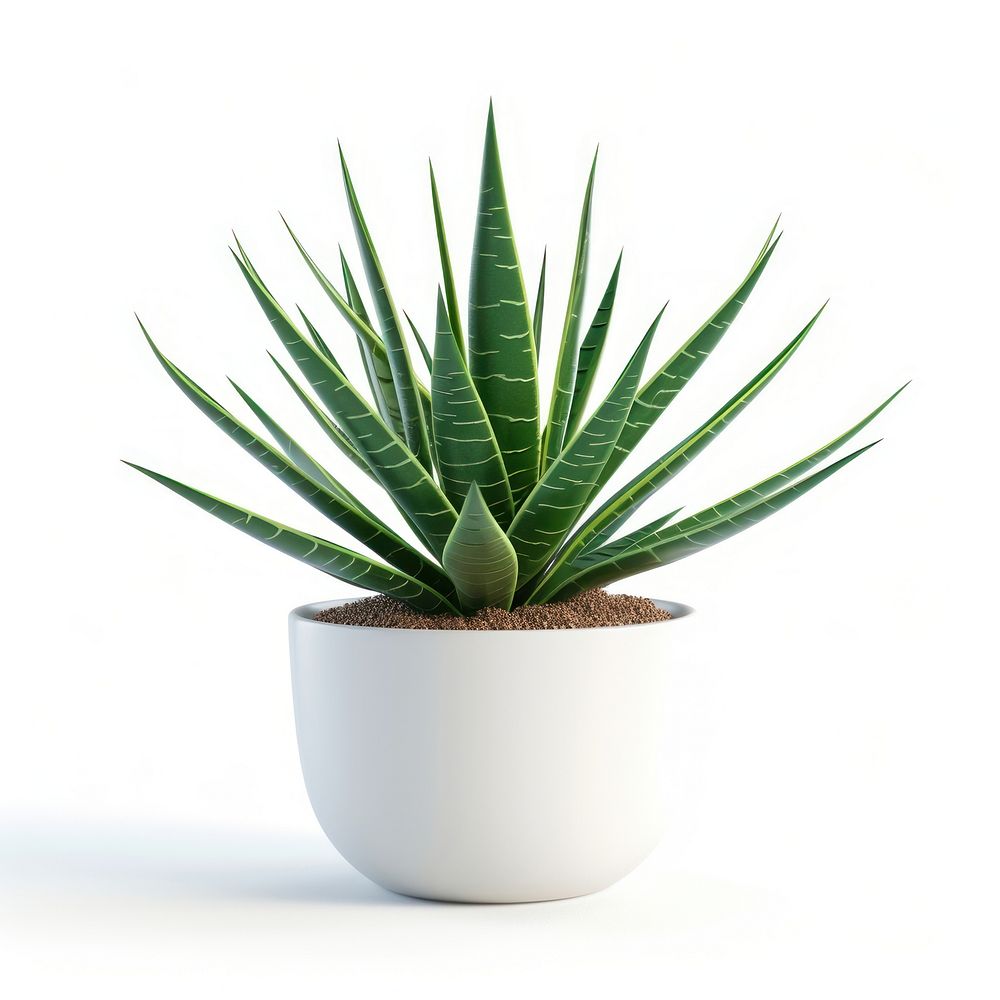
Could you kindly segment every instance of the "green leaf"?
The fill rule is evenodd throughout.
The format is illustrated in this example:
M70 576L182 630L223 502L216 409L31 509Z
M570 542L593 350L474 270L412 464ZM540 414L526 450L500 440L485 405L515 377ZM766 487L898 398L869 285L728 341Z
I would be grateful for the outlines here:
M537 482L540 449L537 371L531 318L526 303L526 294L512 230L499 156L493 111L491 102L487 125L470 281L469 330L469 354L471 374L500 447L516 508Z
M380 380L379 374L380 370L374 356L373 349L368 339L360 334L356 334L358 348L367 380L378 411L388 425L401 432L401 424L399 416L399 406L392 383L387 357L383 358L382 375L385 381ZM342 248L338 244L338 249L347 302L351 308L369 328L373 328L371 321L354 277Z
M645 501L694 460L715 438L764 388L797 350L822 313L825 304L794 339L737 393L702 425L640 473L605 502L584 524L560 553L543 584L564 578L569 572L567 568L585 548L605 543L614 533Z
M333 489L323 483L331 477L321 468L319 477L312 477L308 468L304 469L287 460L276 450L260 438L161 353L140 321L140 328L156 358L174 382L202 413L298 495L355 538L400 569L436 587L447 587L447 582L436 567L384 524L371 516L334 480ZM295 450L304 456L313 470L319 467L296 443Z
M473 613L482 608L497 607L509 610L513 599L518 572L516 555L506 535L493 516L477 485L473 482L444 551L443 564L457 591L462 608L466 613Z
M687 519L688 524L697 524L737 514L786 486L830 456L864 429L907 387L908 383L892 394L853 426L807 456L749 488ZM615 557L629 549L643 544L650 539L667 537L671 529L663 530L668 519L659 519L615 541L598 546L586 546L575 561L561 577L557 574L546 582L532 598L540 602L548 601L570 577L581 570Z
M513 517L513 505L510 486L496 439L464 360L458 351L450 326L445 302L439 289L432 383L432 405L434 442L444 491L451 502L457 509L469 493L471 486L477 483L492 514L502 526L509 525Z
M353 328L358 339L367 374L371 362L371 371L369 380L376 406L384 422L398 434L403 436L403 424L391 368L385 346L366 320L356 311L319 267L304 247L283 215L282 220L294 243L313 275L341 314ZM273 299L249 263L250 275L265 292ZM346 262L342 257L342 269Z
M154 355L178 387L209 419L298 495L358 540L402 570L433 586L447 587L447 581L436 567L384 524L369 514L299 446L286 435L297 453L305 458L308 467L302 468L287 460L266 442L262 440L162 354L140 322L140 327Z
M298 384L269 351L268 355L288 384L313 418L332 441L348 458L370 478L381 485L380 481L366 461L343 432ZM422 537L421 529L409 515L404 507L396 502L396 507L405 521L418 537Z
M254 538L327 574L357 587L386 594L426 613L457 612L452 603L439 593L409 576L374 561L363 555L313 535L289 527L195 489L163 475L126 461L129 466L170 489L202 509Z
M616 383L600 406L547 470L515 516L508 533L518 558L519 572L518 587L522 586L545 566L585 508L595 490L604 466L618 438L636 392L651 342L659 320L659 315L644 337Z
M404 310L404 315L410 328L419 350L428 373L432 372L433 364L433 359L422 336L410 317Z
M420 400L425 424L428 428L432 428L433 424L433 417L431 403L429 396L421 394ZM433 438L431 438L430 446L431 444L432 459L435 475L439 476L436 453L433 444Z
M432 563L410 545L376 515L319 463L241 387L230 379L231 384L277 442L292 464L358 512L360 518L356 523L356 530L344 525L353 535L394 566L441 592L451 596L452 588L446 576ZM381 532L381 536L371 534L371 525Z
M435 175L432 163L428 160L436 235L442 272L443 286L449 319L459 352L464 360L466 355L460 308L451 261Z
M338 249L347 302L368 327L375 331L366 308L365 304L342 247L338 244Z
M619 554L640 546L666 526L683 508L677 509L611 542L595 548L585 547L570 567L574 572L613 557Z
M373 477L373 473L367 463L347 437L318 404L306 393L273 355L268 352L268 356L309 413L340 451L368 476Z
M330 363L339 370L343 371L342 367L324 339L301 308L297 307L299 313L306 327L316 346L319 350Z
M620 253L603 297L580 347L579 351L571 406L566 434L571 437L577 430L582 420L604 348L615 301L623 253Z
M364 509L362 504L323 466L307 451L238 384L230 377L229 382L278 445L290 463L346 504L357 510ZM371 512L364 511L375 520Z
M653 424L687 384L721 340L739 313L771 257L781 237L774 238L776 223L748 275L736 290L702 326L644 385L638 394L615 454L607 466L605 482L636 447Z
M578 593L676 561L726 539L767 518L816 486L879 442L874 442L769 497L765 497L727 517L698 521L706 512L684 520L656 535L641 546L578 572L550 596L530 597L530 603L564 600Z
M547 248L544 249L536 295L535 306L532 318L532 326L535 344L536 357L540 355L540 345L542 330L544 307L547 255Z
M435 471L440 479L439 463L433 435L433 416L431 402L429 395L421 394L420 399L425 425L427 426L430 437L430 443L433 465ZM404 314L419 348L424 363L429 375L432 371L433 360L421 335L409 315L404 310Z
M421 463L340 372L323 357L307 338L301 334L274 299L237 257L241 269L269 321L310 385L330 412L350 442L366 461L375 477L386 490L434 555L439 558L457 516L454 509Z
M266 290L266 286L258 272L256 270L244 248L236 235L234 230L232 234L239 256L246 267L257 282Z
M809 455L768 478L714 506L687 518L687 523L694 524L731 516L749 507L786 486L830 456L872 422L906 387L907 383L892 394L861 420L846 431ZM622 539L592 551L594 556L608 557L630 546L621 546ZM655 522L625 537L645 535L662 535L663 524ZM589 559L588 564L599 560Z
M741 389L699 427L646 468L605 502L592 514L561 551L536 590L549 589L572 574L571 566L584 551L605 544L624 523L652 496L692 462L757 396L799 348L825 308L825 303L802 330Z
M541 468L542 474L556 459L564 446L576 378L579 347L580 315L585 288L589 253L591 209L597 157L595 153L586 187L579 226L577 243L566 313L558 355L549 415L543 434Z
M431 468L431 455L427 428L424 421L415 377L399 319L380 260L377 255L371 235L363 215L343 153L338 143L343 179L358 245L380 326L398 400L403 427L403 437L408 447L425 468Z

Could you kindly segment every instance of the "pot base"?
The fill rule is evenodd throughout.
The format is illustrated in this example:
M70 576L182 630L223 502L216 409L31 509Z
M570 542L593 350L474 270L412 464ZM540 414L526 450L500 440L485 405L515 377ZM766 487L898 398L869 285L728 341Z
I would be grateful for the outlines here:
M577 853L568 857L553 849L552 843L524 842L521 850L508 852L490 862L458 865L446 856L415 858L403 845L393 858L383 858L387 867L370 866L372 855L360 859L340 849L345 858L357 871L382 888L401 896L439 902L494 905L542 902L582 897L602 891L618 882L641 864L659 841L660 831L658 826L649 841L643 845L631 844L636 853L626 859L621 854L621 845L606 845L600 853L582 857ZM337 838L329 837L336 847Z
M383 889L403 897L427 902L468 905L496 906L507 905L523 905L581 898L598 893L611 886L610 885L565 895L544 895L521 898L502 898L498 899L486 898L472 898L432 895L426 895L404 892L376 883Z

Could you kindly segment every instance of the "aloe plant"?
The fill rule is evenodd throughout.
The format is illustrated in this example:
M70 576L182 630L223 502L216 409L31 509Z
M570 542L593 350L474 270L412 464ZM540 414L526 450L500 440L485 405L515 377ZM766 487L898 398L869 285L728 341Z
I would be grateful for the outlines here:
M438 291L433 335L428 342L394 300L342 150L341 171L370 299L369 309L342 249L337 285L285 223L298 251L356 340L369 394L353 384L325 339L300 309L298 322L278 303L238 240L232 254L259 305L309 388L271 356L286 384L338 451L387 492L413 539L387 525L240 387L232 384L268 437L254 431L162 354L141 326L155 357L186 396L218 426L302 498L351 536L364 552L276 522L135 464L134 468L247 534L346 583L392 596L420 611L471 615L482 608L553 602L680 559L742 531L792 502L867 451L876 441L816 469L863 429L900 393L899 389L834 440L756 484L680 521L677 510L626 533L626 521L716 438L772 380L802 345L824 310L819 310L779 353L710 417L593 509L607 482L721 342L763 273L781 238L776 223L744 279L697 331L644 380L643 375L663 310L657 314L604 398L590 404L595 378L609 334L623 258L619 256L588 326L583 323L597 154L587 176L568 296L546 417L540 403L537 357L541 341L547 253L543 258L532 308L521 269L501 166L493 106L489 106L467 312L463 322L437 181L430 168L431 197L442 281ZM428 375L422 380L410 353L411 336Z

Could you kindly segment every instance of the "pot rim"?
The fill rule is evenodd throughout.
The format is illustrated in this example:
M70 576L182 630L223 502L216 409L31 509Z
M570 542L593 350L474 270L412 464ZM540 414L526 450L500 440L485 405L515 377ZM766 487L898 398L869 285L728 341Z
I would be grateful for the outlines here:
M314 616L318 612L332 607L360 601L364 597L351 597L308 603L294 608L289 614L289 620L317 627L356 631L373 634L398 634L402 633L438 636L443 635L484 635L491 636L506 635L573 634L578 635L611 631L661 627L690 616L696 612L693 607L677 602L651 598L657 606L671 612L671 618L663 621L617 625L609 625L585 628L547 629L429 629L395 628L351 625L316 620Z

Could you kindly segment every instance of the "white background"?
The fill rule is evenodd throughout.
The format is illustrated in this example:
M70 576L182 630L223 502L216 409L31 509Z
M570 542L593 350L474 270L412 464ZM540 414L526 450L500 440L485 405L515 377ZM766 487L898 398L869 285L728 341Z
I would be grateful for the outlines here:
M0 991L11 997L386 995L779 997L996 996L997 693L995 574L997 176L995 38L983 4L540 4L506 4L38 3L7 13L1 42L4 502L0 735ZM116 462L125 456L301 526L322 530L316 516L217 432L175 391L141 342L131 310L191 375L229 401L228 373L321 448L265 358L272 335L225 250L233 226L282 300L301 303L353 364L352 343L282 232L279 208L330 269L351 237L335 161L340 136L398 300L429 329L437 274L425 156L434 155L457 266L467 275L482 132L489 95L494 97L520 256L532 281L546 241L551 265L543 371L550 374L588 158L600 140L590 312L621 245L626 255L605 378L622 362L664 298L671 301L654 355L664 359L722 300L746 271L779 210L786 236L730 337L645 443L632 471L704 419L833 296L808 344L738 423L648 508L655 513L722 497L827 441L909 377L915 382L878 424L885 443L787 512L713 551L630 582L626 588L697 606L685 691L695 737L678 771L669 833L654 857L619 886L595 897L530 907L454 907L393 898L353 873L321 836L297 772L283 622L289 607L348 590L242 537Z

